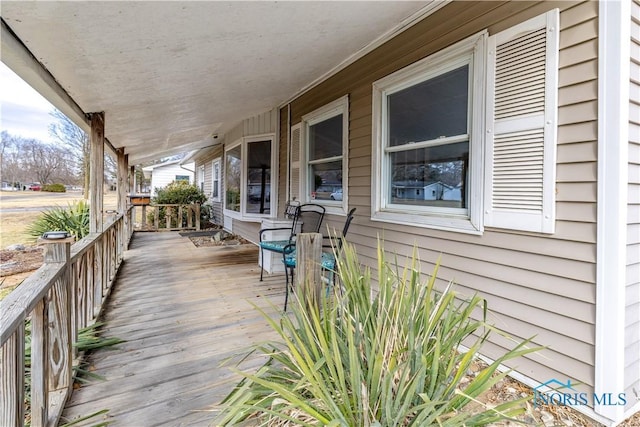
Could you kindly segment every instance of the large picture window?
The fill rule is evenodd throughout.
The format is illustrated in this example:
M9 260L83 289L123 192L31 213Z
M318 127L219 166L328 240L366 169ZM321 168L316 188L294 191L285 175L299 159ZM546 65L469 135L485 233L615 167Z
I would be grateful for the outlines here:
M482 141L481 128L482 122L481 109L485 35L475 36L429 58L397 72L375 83L374 92L375 135L377 139L374 168L375 209L373 219L433 226L437 228L478 230L481 206L473 201L482 189L481 164Z
M272 196L275 190L275 184L272 180L272 173L276 160L273 134L263 137L246 137L231 144L225 153L225 211L235 217L245 219L257 218L270 215L273 210L272 205L275 201ZM215 180L215 164L213 172Z
M304 199L308 202L312 202L326 205L329 211L341 212L346 210L347 176L346 153L348 141L348 97L343 97L303 117L304 141L303 139L304 166L302 166Z

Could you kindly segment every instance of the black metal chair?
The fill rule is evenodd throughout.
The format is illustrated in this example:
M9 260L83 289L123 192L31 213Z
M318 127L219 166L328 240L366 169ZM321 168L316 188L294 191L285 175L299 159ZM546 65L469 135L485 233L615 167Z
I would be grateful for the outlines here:
M321 257L321 269L329 274L328 285L330 288L335 282L335 278L337 271L337 265L336 254L339 254L344 240L345 239L351 223L353 221L356 208L352 208L349 212L345 221L341 235L332 235L322 237L329 242L322 244L323 250ZM285 266L286 286L284 310L286 312L289 292L293 290L294 271L297 263L296 256L296 247L295 243L287 244L283 249L283 262Z
M259 242L261 261L261 265L264 265L264 251L271 251L277 253L283 253L285 247L290 244L294 243L297 233L310 233L319 232L325 213L325 207L315 204L302 204L291 209L287 208L285 215L289 212L292 216L292 227L286 227L267 228L259 230ZM289 231L289 237L285 240L263 240L264 233L272 231L285 231ZM260 277L262 282L264 269L262 267Z

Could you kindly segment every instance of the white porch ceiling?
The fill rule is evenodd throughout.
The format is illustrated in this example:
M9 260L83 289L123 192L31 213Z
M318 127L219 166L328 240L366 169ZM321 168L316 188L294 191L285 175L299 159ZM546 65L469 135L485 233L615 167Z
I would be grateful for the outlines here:
M3 0L0 5L1 18L85 113L105 111L106 121L105 135L116 148L124 147L133 163L212 145L212 133L223 133L241 120L277 106L363 49L378 38L409 22L433 2L378 1L228 2L216 1L160 2L68 1L32 2ZM18 75L29 74L27 68L5 60L3 51L3 59Z

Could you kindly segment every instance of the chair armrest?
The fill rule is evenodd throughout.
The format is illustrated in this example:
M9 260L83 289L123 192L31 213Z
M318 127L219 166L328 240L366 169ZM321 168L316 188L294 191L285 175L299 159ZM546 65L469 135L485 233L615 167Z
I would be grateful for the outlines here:
M295 243L291 243L287 245L286 245L283 250L283 256L285 257L293 252L296 248L296 244Z
M266 228L259 230L259 241L262 241L262 237L264 232L272 231L287 230L291 231L292 229L292 227L279 227L275 228Z

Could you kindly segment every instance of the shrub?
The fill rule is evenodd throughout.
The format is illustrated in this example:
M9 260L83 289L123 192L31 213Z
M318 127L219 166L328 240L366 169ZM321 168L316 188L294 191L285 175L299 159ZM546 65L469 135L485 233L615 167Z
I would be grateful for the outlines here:
M203 204L207 199L206 195L195 185L190 184L185 181L174 181L163 188L156 188L156 194L152 200L155 204L185 204L196 203Z
M206 195L195 185L190 184L185 181L174 181L163 188L156 188L156 195L152 198L153 204L178 204L185 205L195 203L203 204L207 199ZM166 209L163 207L159 207L159 224L164 226L165 222ZM208 218L208 211L201 206L201 224ZM149 223L153 223L155 214L152 210L147 215L147 219ZM171 227L179 227L177 217L171 220ZM183 213L182 223L186 222L186 212Z
M66 192L66 187L62 184L47 184L42 186L42 191L50 192L54 192L61 193Z
M404 270L385 261L382 248L378 250L379 291L373 299L370 272L360 267L352 247L346 246L345 255L338 265L343 294L335 297L333 305L323 294L320 310L305 310L306 297L299 295L290 316L274 319L263 313L278 336L278 340L259 345L253 350L268 357L268 361L255 373L240 373L245 377L225 400L219 420L221 425L235 425L254 416L259 425L287 426L292 425L316 426L321 425L358 427L369 426L444 426L483 425L512 417L524 411L524 399L489 408L469 409L465 406L508 374L497 372L498 366L506 361L537 350L526 347L528 340L517 345L468 381L464 377L493 328L483 320L475 320L472 314L486 317L486 303L477 296L465 298L453 291L450 283L442 293L435 290L437 267L428 281L422 282L415 255ZM463 343L470 349L466 352L459 351Z
M43 212L27 229L27 233L35 240L47 231L66 231L73 235L78 240L84 237L89 233L90 225L90 216L88 202L81 200L76 203L70 204L65 208L58 206Z

